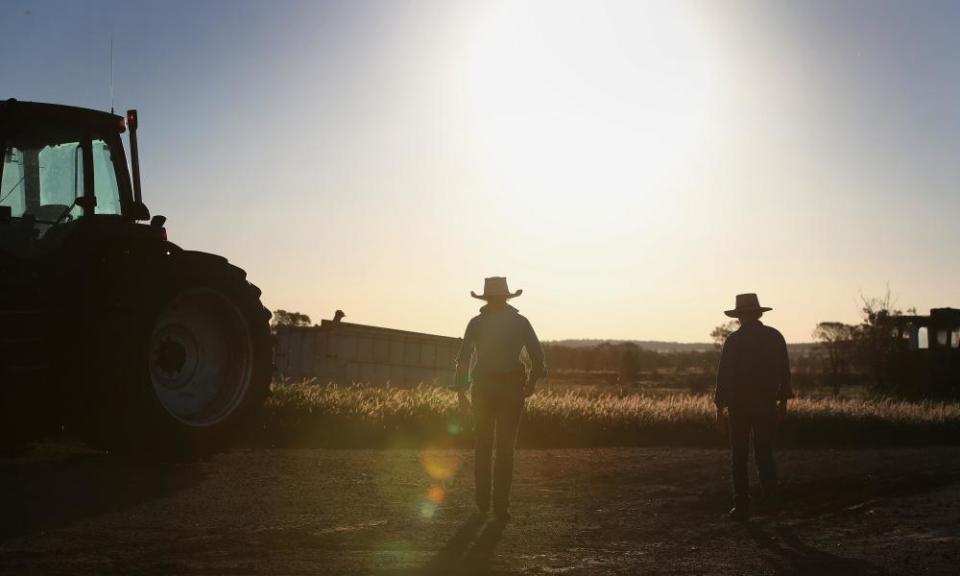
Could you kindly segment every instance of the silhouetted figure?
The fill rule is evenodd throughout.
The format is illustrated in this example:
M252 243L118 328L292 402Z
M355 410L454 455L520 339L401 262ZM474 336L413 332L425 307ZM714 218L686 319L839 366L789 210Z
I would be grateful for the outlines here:
M735 503L729 514L734 519L743 520L749 517L748 452L752 434L756 459L764 501L773 506L776 502L777 473L773 447L778 421L785 415L788 399L792 397L789 362L785 340L779 331L760 322L760 316L771 308L761 307L756 294L741 294L736 296L736 308L724 313L739 320L741 326L727 338L724 344L719 365L715 397L718 421L724 408L729 411L733 487Z
M462 405L466 403L466 390L471 389L476 435L475 468L476 502L480 514L488 514L491 504L491 475L492 479L492 503L497 520L508 521L509 493L512 481L515 444L525 398L532 394L535 383L545 375L544 354L540 343L529 321L506 301L520 295L522 290L510 293L505 277L485 278L484 294L470 293L474 297L488 302L468 324L458 356L455 384ZM533 367L528 376L519 356L525 347ZM496 450L495 470L490 470L494 446ZM475 355L476 361L471 371L471 359Z
M343 311L339 309L335 311L335 316L334 314L333 322L339 324L346 315Z

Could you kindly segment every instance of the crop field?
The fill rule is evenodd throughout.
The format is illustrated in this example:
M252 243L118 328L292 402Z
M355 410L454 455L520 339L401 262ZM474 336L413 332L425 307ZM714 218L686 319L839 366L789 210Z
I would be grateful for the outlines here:
M423 385L413 388L342 386L309 382L274 385L264 421L252 442L256 444L310 447L389 447L406 448L428 446L466 447L472 444L470 414L460 409L455 394L447 389ZM727 441L723 422L717 423L710 395L676 394L661 396L630 392L566 389L559 391L543 389L527 400L519 445L538 448L671 445L678 446L721 446ZM789 413L781 425L778 440L781 447L920 446L960 444L960 403L918 402L863 398L844 399L800 397L791 401Z

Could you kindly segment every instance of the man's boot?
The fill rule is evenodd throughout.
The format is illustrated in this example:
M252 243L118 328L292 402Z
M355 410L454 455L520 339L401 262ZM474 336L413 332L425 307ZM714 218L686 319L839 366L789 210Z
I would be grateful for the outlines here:
M735 501L734 507L729 511L728 516L732 519L738 521L745 521L749 519L749 500L746 498L741 498L737 497Z
M779 512L780 502L778 491L774 488L765 487L762 489L761 498L759 503L763 513L768 514L775 514Z
M490 505L489 500L484 500L478 496L476 503L476 513L480 515L487 516L490 512Z

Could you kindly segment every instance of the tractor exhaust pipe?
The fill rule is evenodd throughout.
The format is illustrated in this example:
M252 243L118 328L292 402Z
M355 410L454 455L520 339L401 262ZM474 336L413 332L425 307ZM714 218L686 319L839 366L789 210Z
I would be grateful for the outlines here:
M139 159L137 137L137 110L127 110L127 125L129 129L129 139L131 151L131 161L132 171L134 200L136 204L142 204Z

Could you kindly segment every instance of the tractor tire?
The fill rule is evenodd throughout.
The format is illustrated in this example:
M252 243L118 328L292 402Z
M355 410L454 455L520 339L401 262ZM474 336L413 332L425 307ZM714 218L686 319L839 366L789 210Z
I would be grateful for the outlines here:
M247 281L245 272L218 256L184 251L170 256L171 261L145 275L153 280L145 287L125 371L133 382L125 382L119 426L120 434L110 434L107 447L117 453L134 457L188 459L208 456L226 449L256 424L268 393L272 372L272 343L269 327L270 313L260 303L260 290Z

